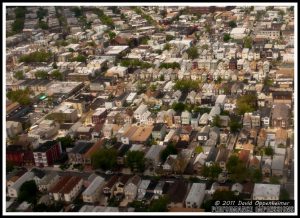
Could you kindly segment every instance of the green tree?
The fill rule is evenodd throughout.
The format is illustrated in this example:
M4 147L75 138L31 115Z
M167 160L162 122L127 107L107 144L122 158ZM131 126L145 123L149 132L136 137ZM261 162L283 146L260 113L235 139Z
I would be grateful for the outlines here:
M235 169L235 168L239 162L238 156L234 155L230 156L226 164L226 169L227 169L229 173L233 173Z
M145 167L145 162L144 153L141 151L129 151L127 154L126 160L126 164L131 168L131 170L135 171L136 170L140 172L143 172Z
M150 38L147 36L142 38L140 43L143 45L147 45Z
M274 151L272 147L269 146L265 148L264 151L265 155L272 156L274 153Z
M20 6L18 7L16 7L14 12L15 12L16 19L17 18L24 18L26 13L26 7Z
M140 81L137 83L137 94L139 95L146 92L147 90L147 86Z
M226 42L227 42L231 39L230 34L226 33L223 35L223 41Z
M248 48L251 49L252 48L253 40L250 36L246 36L246 38L245 36L243 40L244 42L244 48Z
M166 68L166 69L170 68L175 69L176 68L180 69L180 64L176 62L172 62L174 63L161 63L159 67L160 68Z
M235 133L239 132L242 127L242 125L241 120L237 117L232 117L229 123L230 131L234 133Z
M56 70L51 73L51 77L57 80L61 80L59 81L63 80L63 74L58 70Z
M199 57L198 48L194 46L187 49L188 58L191 59L195 59Z
M150 91L153 92L155 92L157 89L157 85L152 84L150 87Z
M48 10L41 7L40 6L36 13L37 15L37 17L39 20L40 21L46 16L48 15Z
M40 70L39 70L35 72L35 77L38 79L48 79L49 75L48 76L48 72Z
M130 68L138 68L147 69L153 67L153 64L146 62L135 59L132 60L128 59L124 59L126 60L121 60L121 66L127 67Z
M164 75L160 75L159 79L160 81L164 81L165 78Z
M184 111L186 107L184 103L180 102L174 102L172 105L172 109L176 111L176 112L180 112Z
M244 113L248 112L252 112L257 110L257 98L256 94L248 94L241 96L237 98L237 107L236 109L238 114L240 115L244 115Z
M213 119L212 126L215 126L220 128L221 126L221 120L219 115L216 115Z
M260 169L251 169L249 172L251 181L255 183L261 182L262 180L262 173Z
M15 10L14 9L16 19L15 20L12 24L12 28L13 34L22 32L23 28L24 28L24 24L26 11L26 7L16 7Z
M39 28L43 29L44 30L50 29L49 28L48 24L44 21L39 21L38 24Z
M73 61L80 62L86 62L86 57L83 55L79 54L78 56L72 59Z
M114 23L112 19L108 16L105 14L104 14L103 10L102 10L98 8L94 8L93 10L94 12L98 17L103 24L108 26L112 28L114 28Z
M197 146L194 151L196 154L201 154L199 153L203 152L203 150L202 146Z
M174 39L175 37L172 35L166 35L166 41L168 41L168 42Z
M116 37L116 33L111 31L108 32L108 33L110 40L112 40Z
M52 66L54 68L52 69L57 69L58 67L56 62L54 62Z
M192 90L197 91L199 88L199 81L189 80L177 80L173 88L176 90L185 91L183 92L190 91L194 91Z
M121 20L126 20L126 16L123 14L121 14L121 18L120 16Z
M273 184L280 184L279 178L275 176L271 176L270 179L270 183Z
M280 193L279 200L283 201L286 200L290 200L289 192L284 188L283 187L280 191Z
M171 49L171 45L168 43L166 43L163 48L163 50L170 50Z
M273 85L274 83L275 82L271 79L267 77L264 79L264 86L268 86L269 87Z
M9 91L7 93L7 98L12 101L15 102L17 102L22 105L27 105L31 104L31 100L30 96L31 92L29 88L28 87L24 90L23 90Z
M52 58L53 54L51 52L47 52L44 50L40 50L42 51L36 51L26 55L22 55L19 59L20 62L30 63L35 62L49 62Z
M237 26L237 25L235 21L234 20L230 20L232 21L229 21L228 25L232 28L238 27Z
M226 167L228 171L230 179L233 181L238 182L242 182L249 178L249 173L244 163L239 159L237 155L231 155L228 160L226 164Z
M169 199L166 197L159 197L161 198L157 199L152 200L152 201L149 207L149 212L166 212L168 211L167 206L169 202Z
M69 148L74 147L74 144L75 140L69 135L68 135L64 137L60 137L56 139L60 142L61 142L62 149L65 150L67 149L65 148Z
M109 149L104 148L96 152L92 155L92 165L94 169L100 168L104 170L109 170L113 169L116 165L117 161L117 152L114 148L110 149Z
M24 27L24 21L20 19L16 19L12 24L12 30L14 33L18 33L22 32L22 31Z
M17 71L14 73L14 77L19 80L23 80L25 77L22 71Z
M167 11L165 10L161 10L160 14L163 18L166 17L167 13Z
M173 144L174 143L169 143L165 149L161 152L160 157L163 162L166 161L166 160L169 155L176 154L178 153L177 150Z
M21 185L18 196L18 202L21 202L26 201L30 203L36 204L37 199L38 189L34 180L29 180L31 181L27 181Z
M202 175L206 177L208 177L212 179L216 179L218 176L222 171L221 167L216 163L212 164L214 165L208 166L204 165L202 169Z
M83 15L83 11L81 7L76 7L72 8L72 10L73 14L74 13L76 18L78 18L82 16Z
M206 50L209 49L209 45L207 44L205 44L201 46L201 49L205 50L204 49Z

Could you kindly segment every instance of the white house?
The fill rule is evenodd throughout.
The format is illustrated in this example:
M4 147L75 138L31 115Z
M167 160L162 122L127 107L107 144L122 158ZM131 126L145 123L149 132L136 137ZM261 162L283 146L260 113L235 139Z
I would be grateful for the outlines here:
M136 198L138 191L139 184L141 183L141 178L137 175L136 175L132 177L125 186L124 189L125 198L126 198L128 202L131 202Z
M215 102L215 105L219 105L220 107L224 107L224 106L226 99L226 95L218 95L218 96Z
M22 124L20 122L10 121L6 121L6 132L8 137L15 137L17 135L22 132Z
M242 28L236 27L238 28L233 28L231 32L230 31L230 36L234 39L243 39L247 34L247 30L246 28Z
M27 182L28 181L33 180L34 176L35 176L33 172L27 172L19 178L13 185L8 188L8 196L12 198L17 198L19 193L19 190L23 183Z
M135 119L139 120L143 117L142 116L148 109L147 105L146 105L142 103L134 112L134 114L133 114Z
M48 174L39 181L38 185L38 189L42 192L46 192L50 190L58 181L59 180L59 176L56 172L52 172Z
M187 111L183 111L181 115L181 123L184 125L189 125L191 120L191 113Z
M142 180L139 185L138 188L138 199L142 199L146 193L146 191L151 181L152 180Z
M100 196L100 193L105 183L103 178L99 176L97 176L86 189L82 194L83 200L83 202L90 203L94 203L98 201Z
M191 188L186 199L185 200L185 204L187 208L200 208L201 205L203 201L205 194L206 184L204 183L193 183Z
M252 199L255 200L279 200L280 190L280 185L278 184L267 184L255 183L253 193Z

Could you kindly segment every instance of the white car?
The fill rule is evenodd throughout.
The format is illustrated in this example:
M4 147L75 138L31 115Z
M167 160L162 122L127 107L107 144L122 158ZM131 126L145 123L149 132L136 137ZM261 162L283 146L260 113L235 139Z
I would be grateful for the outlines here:
M207 178L202 176L197 176L198 179L203 180L207 180Z
M109 170L104 173L107 175L112 175L113 173L113 172Z

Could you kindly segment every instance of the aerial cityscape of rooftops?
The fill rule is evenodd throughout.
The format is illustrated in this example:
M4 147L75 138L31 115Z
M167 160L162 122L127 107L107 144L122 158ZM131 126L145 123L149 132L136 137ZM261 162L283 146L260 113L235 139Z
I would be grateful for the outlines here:
M294 200L294 78L294 6L227 6L36 6L6 6L6 13L6 81L6 144L5 148L6 186L6 212L108 212L194 212L198 213L211 212L216 200L273 200L277 201Z

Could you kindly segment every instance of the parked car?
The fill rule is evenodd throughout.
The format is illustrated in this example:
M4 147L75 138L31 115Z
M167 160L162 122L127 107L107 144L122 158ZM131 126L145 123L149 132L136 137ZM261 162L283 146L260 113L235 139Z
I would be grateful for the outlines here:
M108 170L104 173L107 175L112 175L114 173L112 171Z

